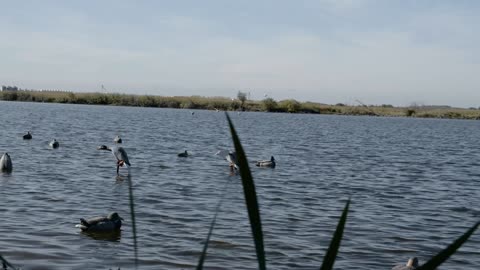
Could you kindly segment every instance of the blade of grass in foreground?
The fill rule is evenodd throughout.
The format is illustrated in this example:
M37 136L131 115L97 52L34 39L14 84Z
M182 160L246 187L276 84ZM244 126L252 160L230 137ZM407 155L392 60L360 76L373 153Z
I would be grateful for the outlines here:
M198 270L202 270L203 268L203 264L205 260L208 247L208 244L213 231L213 229L215 225L217 216L220 209L220 207L227 193L228 187L230 182L230 178L225 185L222 196L221 197L217 204L215 211L214 217L211 223L207 237L204 244L203 250L201 255L196 269Z
M477 222L476 224L460 237L446 248L440 252L426 263L415 269L418 270L434 270L444 262L460 248L468 239L478 227L480 224L480 222Z
M237 160L239 167L246 204L253 236L255 245L257 258L260 270L265 270L266 266L265 257L262 228L260 216L255 187L244 151L228 113L225 112L228 121L237 156Z
M138 249L137 244L136 225L135 217L134 202L133 190L130 173L128 177L129 197L129 201L131 217L133 234L134 246L135 267L138 268Z
M2 258L4 257L0 255L0 259L2 262L3 269L7 269L7 266L15 270L16 268L11 264L4 258Z
M349 209L350 199L348 199L348 200L342 214L331 242L326 254L320 270L329 270L333 269L333 266L338 252L343 234L344 229Z

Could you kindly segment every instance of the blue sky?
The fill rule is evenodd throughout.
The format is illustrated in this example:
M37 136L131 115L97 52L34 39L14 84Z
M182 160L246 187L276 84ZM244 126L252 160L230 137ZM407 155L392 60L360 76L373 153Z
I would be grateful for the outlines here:
M266 95L277 100L292 98L301 101L356 104L356 100L369 104L389 104L407 106L413 103L429 105L448 105L462 107L480 107L480 1L393 1L368 0L264 1L181 1L12 1L0 0L0 84L37 89L61 89L73 91L101 91L102 84L111 92L163 95L189 95L235 97L238 91L249 92L252 99L263 99Z

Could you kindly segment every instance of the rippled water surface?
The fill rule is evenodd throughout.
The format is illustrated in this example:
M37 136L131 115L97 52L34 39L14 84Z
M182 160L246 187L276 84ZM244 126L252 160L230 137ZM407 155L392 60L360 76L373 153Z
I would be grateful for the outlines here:
M257 265L239 175L230 176L227 162L215 154L218 150L233 148L224 113L166 109L0 102L0 152L10 152L14 168L12 175L0 174L0 254L22 269L133 269L133 241L126 170L121 171L121 178L116 177L114 157L110 153L95 150L101 144L112 145L116 134L122 137L132 165L130 175L134 189L140 263L140 269L195 269L216 205L228 182L226 196L217 220L205 265L207 269L255 269ZM250 162L275 156L277 163L275 170L251 167L259 197L269 269L318 269L347 198L351 196L352 202L344 237L335 269L391 269L396 263L405 263L409 256L416 256L423 262L453 241L480 219L480 122L476 121L251 113L230 113ZM106 214L116 210L125 220L120 233L106 237L82 234L75 226L80 218ZM477 231L465 245L441 269L480 270L480 232ZM50 149L47 144L54 137L60 142L60 149ZM22 135L28 130L32 130L33 140L23 140ZM186 149L193 155L185 159L176 156Z

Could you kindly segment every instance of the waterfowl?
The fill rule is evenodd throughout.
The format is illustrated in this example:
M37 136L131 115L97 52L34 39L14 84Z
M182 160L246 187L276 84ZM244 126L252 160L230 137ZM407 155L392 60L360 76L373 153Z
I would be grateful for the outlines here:
M177 156L180 157L188 157L189 154L188 153L186 149L184 152L180 153L179 152Z
M415 257L413 257L409 259L406 265L399 265L392 268L392 270L413 270L417 268L418 266L418 259Z
M4 153L0 159L0 170L1 172L5 172L9 173L12 172L13 168L11 159L8 153Z
M54 148L58 148L59 146L59 142L55 139L53 139L49 144L50 147Z
M276 164L275 160L273 156L272 155L270 160L264 160L258 161L256 162L256 166L261 167L266 167L275 168Z
M122 142L122 140L118 135L114 138L114 142L118 144L121 144Z
M32 136L29 130L26 135L25 133L23 136L24 141L25 140L32 139Z
M96 149L99 150L103 150L112 152L117 161L117 176L119 173L119 168L125 166L130 167L131 165L128 158L127 152L121 147L115 147L115 146L110 148L110 147L103 145L100 146Z
M227 161L229 161L229 165L231 169L232 170L237 169L237 170L239 169L237 157L236 152L232 152L227 150L221 150L217 152L216 155L224 156Z
M120 217L117 212L112 212L107 217L103 216L91 218L87 220L80 218L80 223L75 226L85 232L111 232L119 230L121 227L123 218Z
M237 157L236 152L229 152L227 156L226 157L227 161L229 161L229 165L232 170L234 169L238 170L239 169Z

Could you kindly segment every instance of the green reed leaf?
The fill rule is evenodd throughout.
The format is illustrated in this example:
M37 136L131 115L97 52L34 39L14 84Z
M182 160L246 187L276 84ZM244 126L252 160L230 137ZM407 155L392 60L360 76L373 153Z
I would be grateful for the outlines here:
M333 269L333 266L340 246L347 217L347 216L349 209L350 199L348 199L348 200L342 214L331 242L326 254L320 270L329 270Z
M130 174L129 173L128 177L129 197L129 201L131 217L132 225L133 236L134 244L134 251L135 265L137 269L138 267L138 247L137 243L136 224L135 216L134 203L134 199L132 183Z
M417 270L434 270L444 262L452 255L465 243L478 227L480 224L480 222L478 222L465 233L446 248L433 257L427 262L416 269Z
M237 156L237 160L239 167L240 175L242 180L242 184L250 223L255 245L257 258L260 270L265 270L266 267L262 227L256 191L253 179L248 164L247 159L240 141L239 137L238 137L232 122L227 112L225 112L229 125L232 136L232 138Z
M0 255L0 261L2 261L2 265L3 269L9 269L6 267L9 267L13 269L14 270L16 269L13 265L8 262L4 257Z
M230 181L227 181L222 196L218 202L216 207L214 217L211 223L207 237L205 241L201 256L200 256L198 264L196 269L198 270L202 270L203 268L203 264L205 260L207 252L209 241L213 231L216 222L217 216L220 210L220 207L227 192L226 193Z

